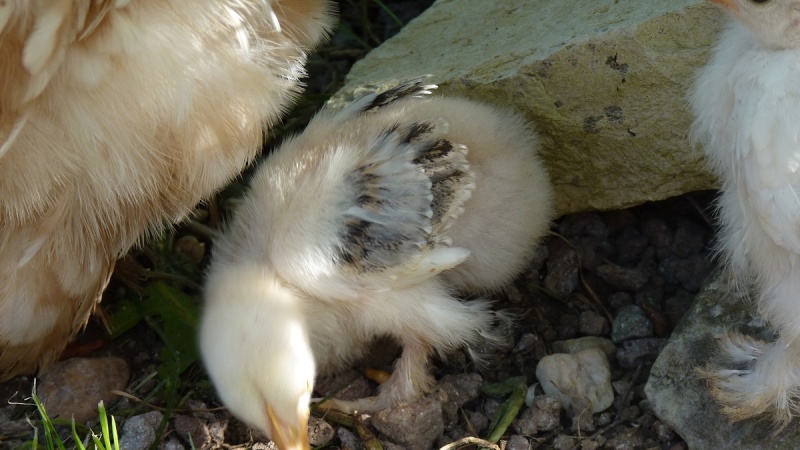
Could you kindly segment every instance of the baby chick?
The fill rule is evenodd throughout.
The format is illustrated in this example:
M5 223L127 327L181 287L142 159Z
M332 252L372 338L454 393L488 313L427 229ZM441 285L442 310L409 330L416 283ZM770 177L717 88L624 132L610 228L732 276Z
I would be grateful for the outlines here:
M741 289L754 287L758 308L778 335L776 342L766 342L730 332L721 338L722 346L732 368L707 368L704 372L710 381L711 395L723 405L723 412L736 421L769 413L781 430L800 409L800 253L800 70L800 0L711 0L722 8L731 19L714 50L710 62L698 75L691 98L696 118L693 128L694 138L702 144L722 184L719 213L721 227L720 250Z
M433 87L411 82L377 95L369 95L340 110L324 110L313 119L304 133L284 143L256 173L250 190L226 233L216 243L207 282L206 305L199 338L205 364L223 402L245 422L268 433L282 449L307 448L306 427L315 374L338 371L363 355L376 338L389 335L404 348L391 377L381 386L380 395L351 402L334 400L326 406L349 412L374 412L417 397L435 384L428 371L428 357L485 340L501 340L495 328L502 315L491 311L486 300L460 301L454 291L491 291L510 281L525 265L553 216L551 186L537 155L538 139L519 117L486 105L462 99L425 98Z
M261 145L264 126L276 121L299 91L306 53L326 35L332 21L327 0L0 0L0 281L0 380L34 372L56 358L73 335L82 327L102 294L115 263L143 234L158 232L167 221L179 221L202 199L223 186L255 156Z

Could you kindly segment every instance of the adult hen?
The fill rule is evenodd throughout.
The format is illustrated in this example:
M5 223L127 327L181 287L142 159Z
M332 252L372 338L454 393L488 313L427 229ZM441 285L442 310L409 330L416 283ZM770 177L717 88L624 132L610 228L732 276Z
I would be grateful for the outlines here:
M164 222L181 220L200 199L220 188L252 159L262 143L262 126L276 120L297 94L307 51L324 37L331 23L327 0L7 0L0 2L0 281L0 379L32 372L56 358L70 338L79 330L100 298L116 260L145 232L157 230Z
M306 448L306 425L315 374L337 371L365 353L376 337L390 336L404 348L392 375L382 386L378 396L349 402L335 400L327 406L346 411L374 412L420 396L434 385L427 368L430 355L499 338L493 329L503 315L492 312L486 300L459 301L454 292L494 290L509 282L526 264L553 216L551 186L537 155L538 139L519 117L489 106L461 99L423 98L434 88L413 81L378 95L368 95L340 111L324 110L313 119L303 134L287 142L261 166L228 231L216 242L207 282L206 305L201 327L201 347L206 366L223 402L244 421L267 432L281 449Z
M721 338L723 351L730 360L732 369L708 367L705 372L710 381L712 395L723 405L723 411L735 421L769 413L780 429L786 425L800 408L800 242L800 49L800 0L712 0L723 8L731 19L714 50L710 62L698 75L691 98L696 118L693 130L695 139L701 142L722 183L719 211L721 226L720 249L741 289L754 287L759 310L778 334L776 342L766 342L730 332Z

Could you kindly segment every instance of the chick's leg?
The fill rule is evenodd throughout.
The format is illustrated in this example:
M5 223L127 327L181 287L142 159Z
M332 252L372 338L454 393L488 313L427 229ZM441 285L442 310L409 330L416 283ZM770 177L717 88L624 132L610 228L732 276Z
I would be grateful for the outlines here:
M394 372L388 380L381 385L379 395L352 401L348 401L333 399L325 403L321 407L338 410L347 413L361 412L368 413L375 412L395 406L403 402L412 400L431 390L435 382L428 372L428 360L432 350L431 346L413 336L412 338L403 340L403 350L401 356L396 363Z
M794 416L800 414L800 330L800 319L797 314L800 309L800 280L790 272L784 272L784 276L779 276L779 271L773 271L762 287L762 293L758 301L760 310L767 318L779 337L775 342L771 343L734 333L728 333L721 338L722 350L730 363L728 368L708 369L701 372L709 378L712 396L723 405L722 411L734 420L742 420L770 412L779 430L786 426Z
M700 372L709 380L711 395L723 405L722 412L735 421L756 417L764 413L771 413L779 431L789 423L798 410L797 400L800 383L800 341L786 341L780 338L773 344L734 333L730 333L722 337L721 342L725 352L733 364L734 369L707 369Z

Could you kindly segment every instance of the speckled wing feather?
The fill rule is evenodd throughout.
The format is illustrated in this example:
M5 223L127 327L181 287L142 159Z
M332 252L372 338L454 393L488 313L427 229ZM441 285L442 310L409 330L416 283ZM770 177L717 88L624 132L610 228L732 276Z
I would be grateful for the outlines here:
M351 205L343 212L345 225L341 231L338 258L341 264L362 275L378 272L401 284L418 282L460 264L469 255L466 250L451 247L445 232L463 211L463 206L474 188L474 178L466 158L467 148L437 137L437 128L447 125L427 122L417 122L402 128L396 127L388 129L377 137L361 163L349 176L349 181L355 187Z

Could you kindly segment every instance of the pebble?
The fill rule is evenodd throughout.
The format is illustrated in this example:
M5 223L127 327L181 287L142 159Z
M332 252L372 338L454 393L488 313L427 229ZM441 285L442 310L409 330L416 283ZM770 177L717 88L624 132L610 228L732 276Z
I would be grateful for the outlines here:
M473 429L476 434L481 435L488 429L489 425L489 418L484 414L478 411L468 411L467 415L469 422Z
M427 450L444 431L444 426L441 403L437 400L430 398L424 398L414 403L403 403L391 409L387 409L379 412L372 417L372 425L379 431L388 437L393 442L404 446L412 450Z
M619 343L627 339L642 337L651 337L654 333L654 329L652 324L647 318L641 308L635 305L628 305L619 309L615 318L612 324L611 340L615 343Z
M320 418L313 416L309 417L308 430L308 436L309 444L313 447L318 447L323 446L333 440L336 435L334 428L326 421Z
M681 258L687 258L702 251L705 247L706 233L704 229L694 222L686 220L681 220L677 226L673 237L672 250L674 254Z
M569 450L573 448L576 443L574 438L570 436L566 435L558 435L553 441L553 450Z
M673 233L668 224L663 219L649 219L642 224L642 230L644 235L648 238L650 242L655 248L660 258L672 253L671 245L673 240Z
M666 345L668 340L664 338L643 338L641 339L629 339L622 342L621 346L616 349L616 357L621 367L628 369L635 368L641 360L650 358L654 360Z
M536 376L540 383L544 392L557 398L568 411L572 415L587 409L593 413L603 411L613 403L613 393L610 381L610 365L604 353L598 349L588 349L575 354L553 354L542 359L536 367Z
M630 268L611 263L607 263L597 267L596 273L614 289L633 292L637 291L643 287L647 282L649 277L644 271L638 268Z
M156 431L160 424L163 418L162 412L152 411L147 413L131 417L123 425L119 441L121 450L146 450L155 442L156 436Z
M198 418L184 415L176 415L173 422L175 430L186 442L191 442L195 448L205 448L211 444L212 438L206 422Z
M531 445L528 439L523 436L519 435L510 436L506 445L506 450L531 450Z
M580 314L579 321L579 327L578 329L579 333L590 336L598 336L605 335L608 331L608 322L606 318L597 312L591 311L584 311Z
M602 217L598 213L592 212L585 212L566 217L559 226L559 231L565 236L576 236L581 235L602 238L607 238L609 234L609 229Z
M458 423L459 417L458 410L467 403L475 399L479 396L480 388L483 383L482 377L476 373L469 373L467 374L447 375L439 381L439 386L438 393L442 411L444 416L444 423L447 428Z
M340 444L339 448L342 450L363 450L364 448L363 444L361 440L355 433L344 427L339 427L336 432Z
M37 392L51 418L59 417L68 420L74 418L76 422L81 423L96 419L98 415L98 402L103 401L107 409L120 399L109 391L113 390L125 390L130 374L128 366L124 359L116 357L105 357L103 358L73 358L53 364L40 378L37 388Z
M620 231L615 240L617 252L617 256L616 261L621 264L626 265L632 265L637 263L640 259L642 253L649 244L649 239L637 229L633 227L627 227Z
M625 306L633 304L634 298L630 293L624 292L616 292L609 295L607 299L608 304L615 310L619 309Z
M577 287L579 280L579 272L580 268L577 253L573 248L563 241L559 239L555 239L550 242L548 250L550 256L546 264L548 272L544 280L545 287L556 295L565 298L569 296Z

